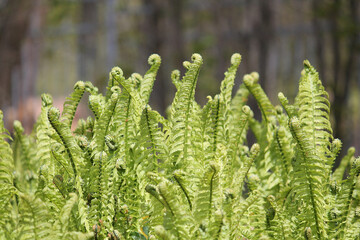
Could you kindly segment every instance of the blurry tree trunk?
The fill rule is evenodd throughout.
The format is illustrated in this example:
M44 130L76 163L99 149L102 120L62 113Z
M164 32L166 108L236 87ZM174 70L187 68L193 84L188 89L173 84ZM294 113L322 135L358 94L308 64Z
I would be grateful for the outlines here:
M18 114L18 118L22 121L24 128L29 132L31 131L36 120L36 116L33 114L36 110L34 105L29 103L29 99L31 99L35 94L39 62L41 56L42 40L43 38L41 29L43 29L45 17L46 9L44 6L44 0L34 0L34 6L30 18L30 25L28 30L27 35L23 43L21 51L21 71L22 75L21 84L22 85L21 89Z
M183 5L184 1L182 0L172 0L170 6L170 10L171 32L171 40L172 44L171 48L173 60L173 63L176 69L180 69L182 66L182 62L184 59L184 43L183 34L182 23Z
M360 33L359 29L360 23L360 18L358 13L360 10L360 5L359 1L355 0L351 0L348 2L350 9L350 14L352 21L353 26L351 28L351 35L349 39L348 50L348 58L345 67L345 78L347 81L345 88L346 97L350 92L349 87L350 89L350 81L356 73L356 67L359 63L359 53ZM349 131L353 134L352 139L348 139L354 145L357 150L357 155L360 155L360 142L357 140L360 140L360 136L359 132L360 128L360 121L353 123L351 127L354 131ZM360 75L358 75L358 80L360 83ZM359 108L357 113L359 116Z
M109 72L113 66L115 66L117 61L118 53L118 45L117 41L118 33L118 27L116 23L116 0L106 0L105 4L105 8L106 40L106 52L107 50L106 57L107 55L106 63L107 71Z
M327 84L326 79L324 74L325 70L323 47L324 43L324 37L323 28L321 24L321 20L319 17L319 13L321 6L323 2L322 0L313 0L312 8L313 10L313 20L312 18L315 41L315 48L317 61L318 71L320 76L323 80L324 85L326 85Z
M354 77L354 70L357 60L359 32L358 34L359 18L358 14L359 8L359 2L356 0L343 1L339 0L335 0L333 3L330 14L331 31L333 60L332 64L333 74L333 82L334 100L332 105L335 119L334 136L341 139L343 142L344 147L340 157L345 154L351 140L353 131L355 127L351 126L351 122L347 114L350 114L349 109L348 99L350 92L351 83ZM348 19L347 23L342 22L343 19ZM346 47L342 47L344 40L346 43ZM337 167L338 163L337 161L334 167ZM344 134L348 132L351 134ZM356 108L354 111L358 111Z
M80 22L78 32L78 45L79 53L78 51L79 63L78 73L79 75L79 80L88 81L94 82L96 78L96 68L97 46L97 38L98 16L98 2L94 0L81 0L80 11Z
M38 63L40 54L41 40L41 28L43 25L46 5L42 4L42 0L34 0L32 1L22 0L16 1L8 1L0 11L0 80L0 108L5 110L12 105L11 111L7 117L12 120L17 119L21 120L26 130L30 130L35 119L32 113L31 104L28 103L29 98L34 94Z
M339 138L342 138L341 128L341 120L343 112L342 110L346 106L343 106L344 102L341 101L343 93L342 83L339 80L339 74L341 67L340 62L341 64L340 46L339 37L338 22L340 6L340 0L335 0L332 7L330 22L331 22L331 31L332 43L333 63L332 67L333 71L333 80L334 102L334 106L333 104L334 109L335 123L334 135Z
M347 50L345 62L343 69L343 75L339 78L337 80L334 91L335 93L335 103L334 107L336 124L335 127L335 136L343 140L345 146L348 147L348 142L351 140L352 134L351 132L352 126L345 128L348 124L348 118L344 115L348 112L347 103L350 92L349 90L350 88L351 82L354 76L355 68L357 59L356 57L358 44L358 40L359 34L357 29L358 29L360 23L358 14L357 13L359 6L359 2L356 0L350 0L345 3L349 10L351 22L351 24L348 31ZM336 62L334 62L334 68L339 68L340 70L340 65L335 65ZM344 132L349 132L350 134L345 135Z
M18 1L8 1L2 9L0 9L0 47L0 82L1 86L0 91L0 108L3 109L11 104L11 83L12 73L15 67L20 65L21 61L21 46L23 41L26 36L27 30L29 26L29 20L34 1L20 0Z
M214 0L212 4L212 9L214 17L214 24L216 40L216 48L215 52L217 68L216 69L216 80L221 81L224 75L224 72L226 68L226 62L229 59L225 59L225 55L227 44L228 43L226 37L227 31L226 27L228 24L227 19L229 18L224 18L223 15L228 15L228 11L227 10L223 5L225 4L220 1L216 0Z
M268 88L269 83L268 74L268 65L270 49L273 43L274 31L275 31L274 26L274 18L273 13L274 15L273 3L272 1L264 0L259 0L259 19L255 25L254 32L257 36L258 47L259 49L259 54L258 58L259 62L259 72L261 80L261 83L266 92L271 92Z
M143 20L143 27L144 41L143 39L144 55L149 56L155 52L163 57L162 51L164 40L164 32L168 29L164 29L163 22L163 17L165 13L164 5L168 5L160 0L143 0L145 12ZM165 99L166 99L167 95L167 89L164 77L163 71L163 67L160 67L159 72L158 70L157 78L155 82L154 93L151 95L155 97L155 104L158 108L158 111L163 114L167 106Z

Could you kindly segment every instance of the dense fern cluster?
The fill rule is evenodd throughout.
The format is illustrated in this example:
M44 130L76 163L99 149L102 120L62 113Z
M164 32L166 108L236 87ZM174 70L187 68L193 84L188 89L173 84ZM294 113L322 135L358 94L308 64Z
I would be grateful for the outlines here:
M314 68L305 60L298 94L292 106L281 92L278 98L282 106L273 106L258 83L259 77L257 73L246 74L236 94L232 97L235 75L242 58L238 53L231 57L231 64L220 87L220 93L213 97L209 97L205 106L200 106L194 99L196 85L203 57L195 53L190 61L183 62L187 71L181 79L179 70L172 71L171 79L178 90L165 118L147 104L162 59L156 54L149 57L150 69L142 76L136 73L126 79L120 68L116 67L110 72L108 90L104 96L89 82L79 82L75 84L74 91L65 101L62 113L52 105L52 97L46 94L42 94L42 111L34 130L30 135L25 135L20 122L15 122L13 140L4 128L1 113L0 130L0 239L245 239L360 239L359 175L360 171L360 158L354 159L355 150L351 147L337 169L332 173L333 164L341 147L341 141L333 138L329 117L330 106L328 96ZM86 91L89 95L89 105L94 117L79 120L73 132L71 128L78 103ZM262 122L255 120L252 111L246 104L249 94L254 95L262 114ZM248 147L246 137L248 129L254 133L258 143Z

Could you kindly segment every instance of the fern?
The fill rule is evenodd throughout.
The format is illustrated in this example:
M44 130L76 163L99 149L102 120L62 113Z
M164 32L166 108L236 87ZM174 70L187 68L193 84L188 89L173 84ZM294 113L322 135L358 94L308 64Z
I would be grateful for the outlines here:
M187 157L190 143L189 138L190 133L189 130L191 120L190 115L192 108L194 97L196 84L200 68L202 64L202 57L198 54L193 54L192 59L193 63L186 62L185 67L186 65L188 70L183 78L180 87L176 93L175 97L171 106L171 122L170 120L171 127L170 144L169 142L170 150L170 155L172 159L174 165L178 168L186 165Z
M359 176L359 158L355 158L355 148L350 148L337 169L332 172L334 162L342 146L341 141L333 138L330 122L330 102L317 73L309 62L305 60L298 92L293 105L281 92L277 95L282 106L273 106L261 87L258 73L246 74L233 98L232 93L241 57L238 53L234 55L216 96L209 96L206 105L200 106L195 100L195 90L203 57L193 53L192 62L184 61L186 72L182 78L178 69L172 72L171 79L177 91L166 116L162 116L147 104L162 60L157 54L149 56L150 69L143 76L135 72L126 79L120 67L114 67L109 74L109 82L104 95L89 82L76 82L72 95L65 100L63 113L53 107L51 95L43 94L41 114L31 135L26 135L19 121L14 122L14 140L9 136L2 122L3 115L0 111L0 239L197 239L357 239L360 233ZM95 116L79 120L73 131L71 127L78 105L85 92L89 93L88 106ZM253 112L247 104L250 94L254 96L262 115L262 121L255 120ZM258 141L249 148L247 138L249 129Z
M80 81L76 83L74 87L74 91L69 98L68 97L64 103L61 119L67 126L71 127L73 119L74 118L76 109L85 91L85 83L81 81Z

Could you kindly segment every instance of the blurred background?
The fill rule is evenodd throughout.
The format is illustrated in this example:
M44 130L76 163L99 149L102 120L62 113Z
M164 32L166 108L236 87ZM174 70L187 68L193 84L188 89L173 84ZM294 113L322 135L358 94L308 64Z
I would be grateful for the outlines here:
M241 82L243 74L258 71L260 75L260 82L274 104L278 104L277 93L281 90L291 100L296 94L303 60L308 59L316 67L329 94L332 106L332 124L335 136L342 139L344 143L343 154L349 146L355 146L359 155L360 139L360 0L355 0L188 0L0 0L0 107L4 112L7 128L11 129L12 121L19 118L29 133L40 111L40 94L45 92L51 94L54 98L56 106L60 107L65 99L71 92L76 80L91 81L103 91L108 81L108 73L113 66L119 65L127 76L134 72L144 74L148 68L147 59L151 53L159 53L162 58L162 63L151 99L151 106L162 113L171 102L175 91L170 78L171 71L176 68L184 73L182 62L189 59L192 53L197 52L203 56L204 62L198 83L196 97L199 102L204 104L207 95L216 95L233 52L239 52L243 58L236 81L235 90ZM79 116L87 116L86 100L78 111ZM252 101L252 110L258 110Z

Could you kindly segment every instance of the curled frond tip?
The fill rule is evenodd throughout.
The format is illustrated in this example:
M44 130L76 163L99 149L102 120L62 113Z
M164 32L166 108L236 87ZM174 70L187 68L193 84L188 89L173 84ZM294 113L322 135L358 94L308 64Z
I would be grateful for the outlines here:
M260 145L258 143L254 143L256 144L253 144L250 150L250 155L254 157L255 158L258 154L260 151Z
M184 61L183 64L184 68L189 69L191 65L192 64L188 61Z
M249 115L251 111L250 107L246 105L242 107L242 111L246 114Z
M171 74L171 78L173 82L174 81L180 80L180 71L176 69L177 70L173 70Z
M291 118L290 124L293 128L298 129L300 128L300 122L298 118L296 117L292 117L294 118Z
M160 64L161 62L161 57L157 54L153 54L151 55L150 55L148 59L148 63L149 65Z
M121 88L118 86L114 86L111 88L111 92L113 93L117 93L120 94L121 92Z
M257 72L253 72L250 74L253 78L255 83L258 82L259 78L259 73Z
M202 56L200 54L196 53L195 53L191 56L191 60L194 62L195 62L197 61L202 62Z
M242 58L240 54L238 53L234 53L231 57L231 64L234 65L239 65L241 62Z
M244 74L243 80L245 84L245 85L250 86L254 83L254 79L253 78L250 74L246 74L245 76Z
M20 121L16 120L15 120L13 124L14 128L17 132L23 133L24 131L24 129Z
M311 67L311 65L309 61L308 60L304 60L303 64L305 69L310 69Z
M74 88L74 89L78 89L85 90L85 83L83 81L79 81L75 83Z
M51 95L47 94L42 94L41 97L42 102L42 106L45 107L53 104L53 100Z
M111 71L111 76L116 78L117 77L121 77L123 76L123 72L121 68L119 67L113 67Z
M60 113L59 109L55 108L56 107L51 107L48 112L48 116L50 120L55 120L59 119L60 115Z

